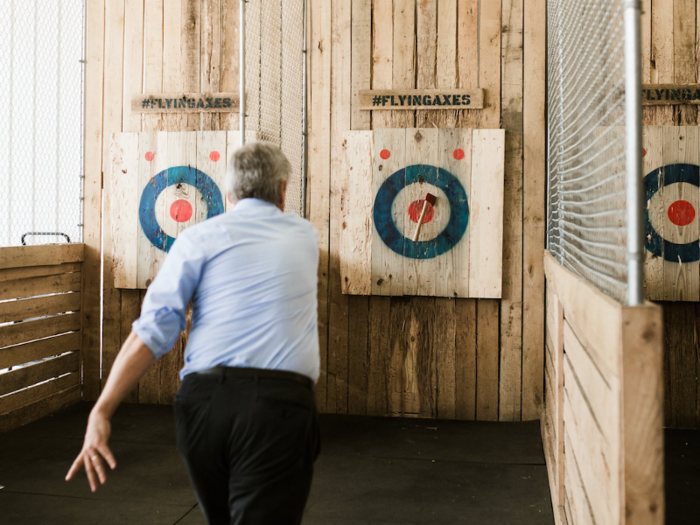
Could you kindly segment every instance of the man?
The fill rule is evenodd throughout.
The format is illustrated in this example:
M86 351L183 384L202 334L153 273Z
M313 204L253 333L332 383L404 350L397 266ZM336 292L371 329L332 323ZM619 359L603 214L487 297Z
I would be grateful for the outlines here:
M227 193L235 209L181 232L145 297L141 315L115 361L103 391L89 417L84 445L66 477L69 481L83 467L93 492L106 481L105 461L113 470L117 464L108 446L110 419L117 407L157 359L171 349L184 327L187 305L193 302L193 317L175 407L178 446L202 510L210 524L300 524L310 486L318 445L318 429L313 386L319 375L319 353L317 329L317 292L318 236L311 224L296 215L283 213L287 178L292 168L278 147L257 141L236 151L227 174Z

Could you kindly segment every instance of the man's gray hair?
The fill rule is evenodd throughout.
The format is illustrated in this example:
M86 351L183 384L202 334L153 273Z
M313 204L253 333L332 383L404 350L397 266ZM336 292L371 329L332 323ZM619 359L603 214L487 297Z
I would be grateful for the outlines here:
M229 196L234 202L247 198L256 198L278 205L281 201L281 182L288 179L291 172L291 165L286 157L279 147L271 143L258 141L247 144L240 148L232 155L227 172L226 189Z

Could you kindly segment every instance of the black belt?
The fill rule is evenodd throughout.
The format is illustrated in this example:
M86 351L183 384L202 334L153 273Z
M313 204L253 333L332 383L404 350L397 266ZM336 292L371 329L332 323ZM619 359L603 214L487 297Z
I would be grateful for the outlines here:
M253 368L233 367L218 366L216 367L196 372L194 374L213 375L223 377L246 377L263 379L284 380L300 383L309 388L313 388L314 382L308 377L294 372L279 370Z

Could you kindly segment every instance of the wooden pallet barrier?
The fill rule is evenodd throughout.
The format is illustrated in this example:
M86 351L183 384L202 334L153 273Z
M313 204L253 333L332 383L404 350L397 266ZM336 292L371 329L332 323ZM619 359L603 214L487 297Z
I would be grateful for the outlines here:
M84 256L84 245L80 244L4 248L0 249L0 432L26 424L68 406L80 400L81 316L82 263Z

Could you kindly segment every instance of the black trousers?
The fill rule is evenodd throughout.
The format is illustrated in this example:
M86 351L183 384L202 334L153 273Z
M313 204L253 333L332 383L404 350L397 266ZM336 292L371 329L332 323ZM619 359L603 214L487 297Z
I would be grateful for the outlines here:
M299 375L286 372L234 368L230 369L216 369L220 374L190 374L184 378L175 399L175 408L178 448L187 467L193 488L209 524L284 525L300 524L311 485L313 466L320 447L317 413L312 382Z

